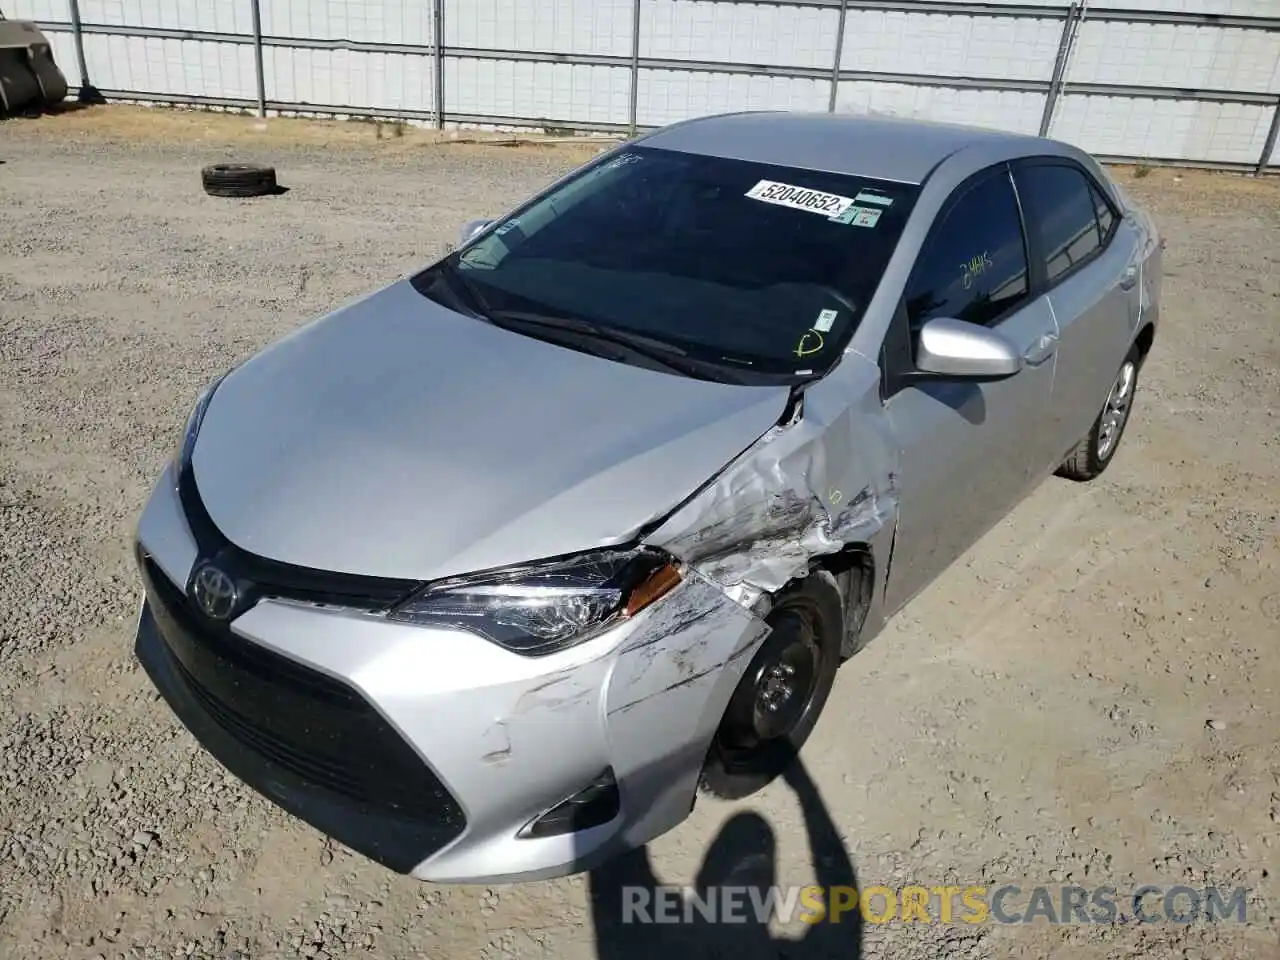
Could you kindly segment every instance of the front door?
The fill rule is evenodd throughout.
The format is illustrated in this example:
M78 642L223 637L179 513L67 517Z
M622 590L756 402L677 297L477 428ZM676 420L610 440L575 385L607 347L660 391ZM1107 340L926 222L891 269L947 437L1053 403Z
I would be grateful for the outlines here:
M915 334L927 319L947 317L990 326L1006 337L1025 356L1022 371L1007 379L990 382L931 380L907 383L886 399L886 409L900 446L899 516L886 595L886 612L896 611L937 576L1028 493L1037 479L1036 448L1049 417L1058 330L1047 298L1033 295L1020 213L1007 166L1001 164L963 183L944 207L922 250L906 287L896 335L914 345Z

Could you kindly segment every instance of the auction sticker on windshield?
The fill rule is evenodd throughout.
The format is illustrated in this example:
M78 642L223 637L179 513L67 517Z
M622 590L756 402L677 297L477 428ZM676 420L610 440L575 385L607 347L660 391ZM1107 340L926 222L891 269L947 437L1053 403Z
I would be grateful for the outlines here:
M822 215L832 219L841 214L855 202L851 198L788 184L766 180L761 180L746 193L746 197L764 202Z
M831 221L863 227L875 227L884 211L879 208L864 207L859 205L854 205L849 207L841 213L829 218Z

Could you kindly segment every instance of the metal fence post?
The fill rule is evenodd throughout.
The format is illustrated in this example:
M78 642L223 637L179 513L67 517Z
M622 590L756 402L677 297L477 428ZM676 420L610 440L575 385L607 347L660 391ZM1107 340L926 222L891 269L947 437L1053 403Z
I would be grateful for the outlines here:
M1260 176L1264 174L1276 147L1277 139L1280 134L1280 97L1277 97L1268 132L1260 158L1254 172L1255 176Z
M638 128L638 84L639 74L641 15L641 0L633 0L632 21L633 32L632 36L630 76L629 111L628 119L630 136L635 138Z
M256 88L258 108L258 115L261 119L266 117L266 101L262 22L261 17L261 5L260 0L250 0L254 49L256 80Z
M83 33L78 0L69 0L69 11L71 20L73 39L77 60L77 64L80 74L80 82L78 92L78 102L88 104L99 104L104 103L105 99L101 93L90 81L84 49Z
M1051 126L1055 106L1064 85L1067 65L1075 38L1075 31L1083 14L1083 7L1074 0L1070 1L1065 17L1039 130L1039 136L1047 136Z
M432 0L433 4L434 75L435 97L435 124L437 129L443 130L445 125L444 70L444 0Z
M841 0L838 17L838 21L829 96L828 112L835 112L837 100L839 81L839 76L842 66L842 57L845 31L848 8L848 0Z

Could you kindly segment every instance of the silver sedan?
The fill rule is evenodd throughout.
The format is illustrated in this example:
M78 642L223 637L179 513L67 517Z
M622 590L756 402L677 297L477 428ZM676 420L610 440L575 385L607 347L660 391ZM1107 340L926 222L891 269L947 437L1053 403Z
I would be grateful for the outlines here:
M825 115L749 112L677 123L597 157L502 218L468 224L461 248L410 277L314 321L229 372L202 395L138 522L137 554L146 593L135 639L140 660L174 712L221 763L279 805L390 869L437 881L511 880L575 873L677 826L703 791L740 798L781 774L819 721L839 665L874 637L888 620L1050 474L1087 482L1108 468L1122 437L1160 316L1161 246L1155 227L1088 154L1052 140L954 126Z

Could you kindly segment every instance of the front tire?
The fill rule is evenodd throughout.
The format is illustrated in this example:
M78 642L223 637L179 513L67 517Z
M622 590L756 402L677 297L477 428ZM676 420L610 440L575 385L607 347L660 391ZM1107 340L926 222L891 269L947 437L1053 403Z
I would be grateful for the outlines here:
M1121 366L1101 412L1086 436L1080 440L1057 471L1058 475L1077 482L1088 482L1103 473L1114 457L1131 414L1141 360L1137 347L1131 349Z
M827 574L818 573L778 594L766 619L772 630L749 664L732 696L706 758L701 783L703 791L724 799L739 799L757 791L782 774L792 762L814 728L831 691L840 659L844 617L840 593Z

